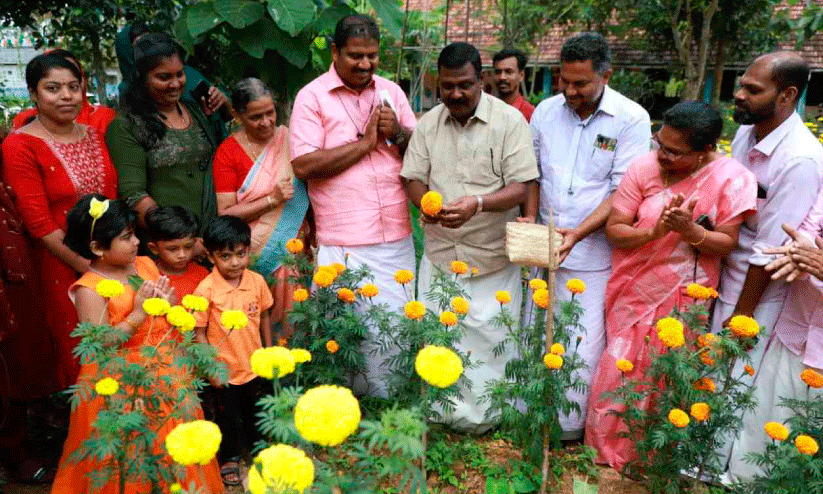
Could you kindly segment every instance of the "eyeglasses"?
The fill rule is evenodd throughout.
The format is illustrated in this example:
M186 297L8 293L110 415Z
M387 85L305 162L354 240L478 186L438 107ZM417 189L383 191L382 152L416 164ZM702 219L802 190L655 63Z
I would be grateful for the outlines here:
M662 145L657 134L652 135L652 148L659 153L663 153L669 157L673 161L678 160L695 152L691 150L685 151L673 150Z

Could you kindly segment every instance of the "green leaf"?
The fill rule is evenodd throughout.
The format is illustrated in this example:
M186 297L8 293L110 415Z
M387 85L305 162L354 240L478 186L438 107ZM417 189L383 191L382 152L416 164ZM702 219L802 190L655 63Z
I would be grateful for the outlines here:
M296 36L310 23L314 20L315 12L315 8L312 2L304 0L268 0L268 10L272 18L279 27L289 33L292 37Z
M400 9L396 0L369 0L377 15L382 21L383 25L394 37L399 38L402 33L402 25L404 16Z
M260 19L263 15L265 11L263 4L254 0L216 0L213 4L215 11L225 20L234 27L240 29L247 27Z
M586 482L581 480L577 477L574 477L573 482L573 486L572 490L573 494L598 494L598 485L589 484Z
M308 40L298 37L292 37L280 29L268 18L263 18L244 29L236 32L235 40L241 48L255 58L263 58L266 50L274 49L291 64L299 68L304 67L309 57Z
M352 8L344 4L338 4L323 10L319 15L315 25L316 31L320 32L331 31L334 29L339 20L348 15L357 13Z
M218 15L211 3L199 3L189 6L187 13L186 22L192 37L196 37L212 29L221 23L222 19Z
M127 279L129 286L136 292L142 285L144 281L144 279L137 275L130 275Z

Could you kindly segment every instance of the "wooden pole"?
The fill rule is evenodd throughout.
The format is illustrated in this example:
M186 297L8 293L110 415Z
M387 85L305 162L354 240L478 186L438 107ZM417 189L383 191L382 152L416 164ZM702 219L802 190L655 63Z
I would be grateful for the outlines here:
M545 341L545 350L546 354L550 353L550 348L553 343L553 304L555 296L556 274L557 266L555 262L556 253L555 251L556 247L554 242L555 228L553 217L553 211L550 207L548 218L549 234L548 232L549 251L548 302L546 310ZM550 425L548 424L543 427L543 455L541 469L541 483L539 489L538 494L547 494L549 471L550 441Z
M446 0L446 9L444 23L444 34L443 32L444 40L444 46L448 45L448 39L449 17L449 13L451 5L451 0Z
M469 41L469 37L470 15L470 0L466 0L466 14L465 35L465 42L468 43Z

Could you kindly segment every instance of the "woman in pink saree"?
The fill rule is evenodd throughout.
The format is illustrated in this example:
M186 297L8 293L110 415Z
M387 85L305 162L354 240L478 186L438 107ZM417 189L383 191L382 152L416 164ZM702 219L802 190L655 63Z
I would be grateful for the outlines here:
M248 78L242 80L236 85L231 97L235 117L241 122L241 128L221 143L214 156L213 171L219 214L237 216L250 224L252 231L251 255L253 259L251 268L273 282L271 287L274 298L271 317L281 338L288 337L290 332L285 322L284 314L290 307L294 287L289 281L290 272L280 265L285 252L285 242L307 232L308 194L304 183L295 178L292 170L287 126L277 126L273 96L269 88L260 79ZM309 242L304 243L308 249Z
M663 126L653 139L657 150L639 158L631 164L616 193L606 228L607 235L613 246L613 269L606 291L606 324L607 346L600 360L592 383L590 404L587 416L585 442L598 451L597 463L606 463L619 470L637 456L631 439L620 436L627 429L611 411L620 409L619 405L601 397L603 393L613 391L622 383L622 374L616 367L616 360L627 359L634 363L634 368L627 378L640 378L649 367L651 353L662 349L654 328L657 320L668 315L674 307L693 302L685 293L685 287L691 283L717 288L721 259L736 246L740 223L756 209L756 180L753 174L737 161L716 152L716 143L722 131L722 117L711 106L695 101L685 101L665 112Z

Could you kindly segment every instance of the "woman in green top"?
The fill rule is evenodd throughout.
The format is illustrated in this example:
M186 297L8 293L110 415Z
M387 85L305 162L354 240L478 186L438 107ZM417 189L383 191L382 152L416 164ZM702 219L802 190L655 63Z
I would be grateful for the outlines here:
M211 162L219 141L198 105L181 99L185 87L186 77L183 68L183 50L170 36L160 33L147 33L136 40L134 46L136 71L120 103L120 108L106 135L106 142L119 178L119 193L138 214L142 225L146 213L155 207L176 205L185 207L199 216L202 229L216 213L216 198L212 180Z

